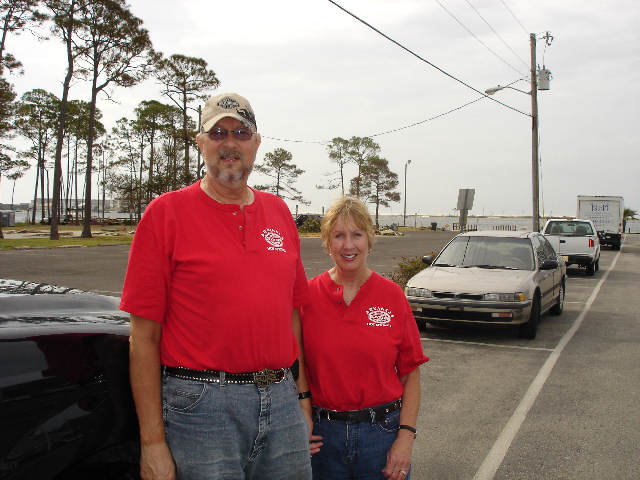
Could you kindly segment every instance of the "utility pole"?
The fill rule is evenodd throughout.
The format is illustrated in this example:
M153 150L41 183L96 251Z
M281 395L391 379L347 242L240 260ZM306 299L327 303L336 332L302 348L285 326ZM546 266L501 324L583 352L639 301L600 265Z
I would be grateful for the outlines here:
M539 218L539 198L538 143L538 115L537 92L538 87L537 82L536 51L536 33L530 33L531 57L531 72L530 70L531 84L532 132L532 200L533 204L532 215L532 228L534 232L540 231Z
M411 162L410 158L405 164L404 169L404 200L403 221L403 226L406 227L406 202L407 190L406 186L407 172L407 168L408 166Z

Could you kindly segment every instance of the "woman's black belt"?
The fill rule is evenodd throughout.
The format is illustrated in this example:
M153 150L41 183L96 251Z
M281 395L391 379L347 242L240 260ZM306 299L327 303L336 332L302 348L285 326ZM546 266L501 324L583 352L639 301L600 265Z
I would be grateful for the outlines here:
M236 373L223 372L217 370L198 370L181 367L162 366L162 372L170 376L183 379L207 382L219 382L223 373L224 377L226 383L237 384L255 384L260 387L266 387L275 383L279 383L284 380L289 369L283 368L275 370L269 369L254 372Z
M382 421L388 413L390 413L401 408L402 404L401 399L396 400L396 401L378 406L359 410L340 411L324 409L314 406L313 409L314 414L326 419L331 420L357 422L378 421Z

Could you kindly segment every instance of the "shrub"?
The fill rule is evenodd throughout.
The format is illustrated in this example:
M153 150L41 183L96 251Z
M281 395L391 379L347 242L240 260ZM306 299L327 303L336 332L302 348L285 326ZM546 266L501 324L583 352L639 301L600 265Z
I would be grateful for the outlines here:
M304 222L299 228L299 232L304 233L319 233L321 230L321 219L319 218L308 217Z
M429 266L422 262L422 257L416 257L410 258L402 256L397 268L389 277L393 281L399 285L403 290L409 279L422 270ZM435 257L435 253L431 253L432 256Z

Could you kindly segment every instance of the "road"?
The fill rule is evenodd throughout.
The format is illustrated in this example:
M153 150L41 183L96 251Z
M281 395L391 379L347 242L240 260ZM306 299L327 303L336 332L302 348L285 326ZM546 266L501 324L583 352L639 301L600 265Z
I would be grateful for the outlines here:
M640 479L640 297L640 235L627 235L621 251L602 250L599 273L592 277L585 276L583 269L570 268L564 314L558 317L544 316L540 324L537 339L530 341L519 339L513 329L429 328L421 333L425 353L432 359L421 368L422 396L417 439L414 447L412 480L473 479ZM126 266L128 247L106 247L44 250L0 251L0 277L46 282L119 296ZM402 256L413 257L438 251L451 236L449 232L411 232L404 237L378 238L369 264L380 273L391 273ZM302 254L308 276L316 275L331 265L317 238L303 238Z

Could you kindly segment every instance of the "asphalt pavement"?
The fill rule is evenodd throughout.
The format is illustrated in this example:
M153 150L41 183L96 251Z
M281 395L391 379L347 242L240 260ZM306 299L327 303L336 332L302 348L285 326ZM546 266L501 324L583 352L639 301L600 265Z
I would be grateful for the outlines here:
M621 251L602 250L599 272L588 278L583 269L569 267L565 308L561 316L543 316L535 340L519 339L515 329L459 328L429 328L421 333L424 351L432 359L421 367L422 394L417 438L414 446L412 480L475 479L630 479L640 479L640 301L640 235L627 235ZM42 250L0 251L0 277L51 283L119 296L126 267L128 246L103 247ZM369 264L380 273L391 273L403 257L414 257L438 251L451 236L450 232L420 231L397 237L378 237ZM331 265L317 238L302 238L302 257L308 277L322 272Z
M0 251L0 278L4 278L54 284L114 296L120 296L123 284L128 259L129 245L104 245L97 247L79 247L44 249L10 250ZM421 230L408 232L402 236L379 236L375 239L373 250L369 258L369 265L380 274L388 274L394 271L402 257L415 257L438 252L454 234L453 232ZM301 253L307 276L311 278L331 267L332 263L322 247L320 237L302 237L301 242Z

